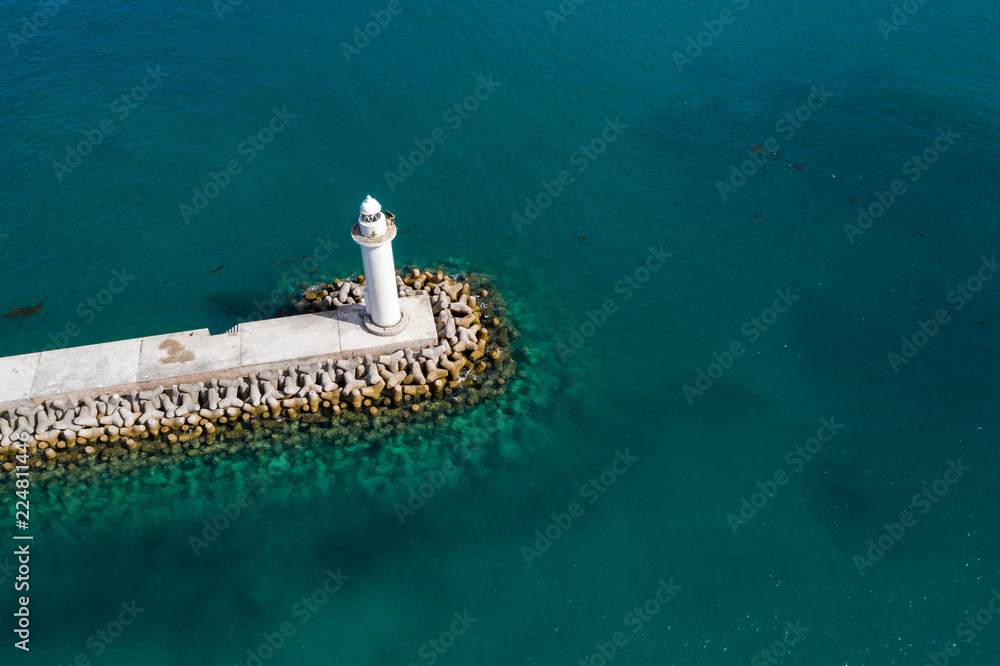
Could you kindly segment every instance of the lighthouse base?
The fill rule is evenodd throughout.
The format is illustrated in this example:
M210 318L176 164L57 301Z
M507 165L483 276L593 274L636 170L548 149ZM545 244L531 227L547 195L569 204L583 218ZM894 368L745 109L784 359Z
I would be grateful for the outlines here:
M400 321L389 327L377 325L372 319L370 313L364 312L363 326L369 332L376 335L386 337L394 336L400 334L408 325L410 321L409 315L404 311L402 311Z

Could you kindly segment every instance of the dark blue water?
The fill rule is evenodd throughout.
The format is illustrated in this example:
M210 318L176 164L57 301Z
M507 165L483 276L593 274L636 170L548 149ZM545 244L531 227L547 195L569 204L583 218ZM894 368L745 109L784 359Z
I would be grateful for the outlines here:
M49 5L1 2L0 311L40 307L35 314L0 319L0 356L203 327L217 333L280 302L304 279L356 274L361 261L348 233L358 205L369 192L397 216L397 262L488 272L511 305L521 375L502 400L397 432L378 449L312 432L286 432L223 463L147 468L75 489L55 483L32 488L31 653L14 648L15 576L2 572L3 663L60 664L579 664L927 664L992 664L1000 646L993 591L999 589L997 464L998 186L998 14L987 2L947 3L892 3L681 2L506 3L243 3ZM3 554L13 562L11 496L4 498ZM428 478L441 481L427 499L405 508Z

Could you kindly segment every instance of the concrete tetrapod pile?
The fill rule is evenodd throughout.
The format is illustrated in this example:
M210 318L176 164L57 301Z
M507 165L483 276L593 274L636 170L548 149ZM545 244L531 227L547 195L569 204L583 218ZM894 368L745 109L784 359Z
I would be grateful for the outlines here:
M485 288L490 280L482 275L456 277L413 269L396 279L401 297L428 292L437 324L438 346L418 350L400 349L393 353L302 365L229 379L159 387L145 391L71 399L45 399L37 405L0 412L0 466L12 479L22 440L26 440L29 465L54 471L58 476L66 469L131 461L129 468L212 453L234 452L253 430L286 426L291 420L364 430L394 415L405 421L443 413L464 402L470 404L504 393L505 378L515 373L508 341L518 334L507 325L504 302ZM318 312L363 301L363 277L354 280L308 286L295 307Z

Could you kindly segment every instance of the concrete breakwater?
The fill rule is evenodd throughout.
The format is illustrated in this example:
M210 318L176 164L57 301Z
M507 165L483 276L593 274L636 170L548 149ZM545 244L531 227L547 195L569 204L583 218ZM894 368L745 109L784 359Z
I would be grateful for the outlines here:
M293 421L328 425L347 433L352 429L384 428L388 420L402 422L439 416L465 404L472 404L503 393L506 380L515 371L509 345L513 332L506 321L503 301L491 290L488 277L477 275L452 277L442 273L412 269L397 277L399 296L429 298L437 334L436 344L415 349L405 346L391 351L322 361L311 360L281 368L259 369L242 375L93 395L36 397L33 404L0 408L0 467L9 474L18 463L19 441L26 441L28 464L61 475L67 470L123 464L133 467L216 453L233 453L255 430L286 426ZM309 286L296 306L317 312L357 309L364 296L364 277Z

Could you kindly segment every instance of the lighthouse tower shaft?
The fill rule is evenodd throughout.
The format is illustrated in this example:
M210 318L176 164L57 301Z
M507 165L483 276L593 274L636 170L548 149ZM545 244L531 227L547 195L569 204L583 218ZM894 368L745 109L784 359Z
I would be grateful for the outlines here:
M384 335L393 335L405 325L400 308L391 242L396 234L395 223L384 214L379 203L368 195L361 207L358 222L352 230L352 237L361 247L365 281L365 305L367 316L366 320L371 330Z
M393 252L390 243L375 247L362 247L362 256L364 273L366 277L365 296L366 310L375 324L387 327L392 326L399 322L401 315L396 288Z

